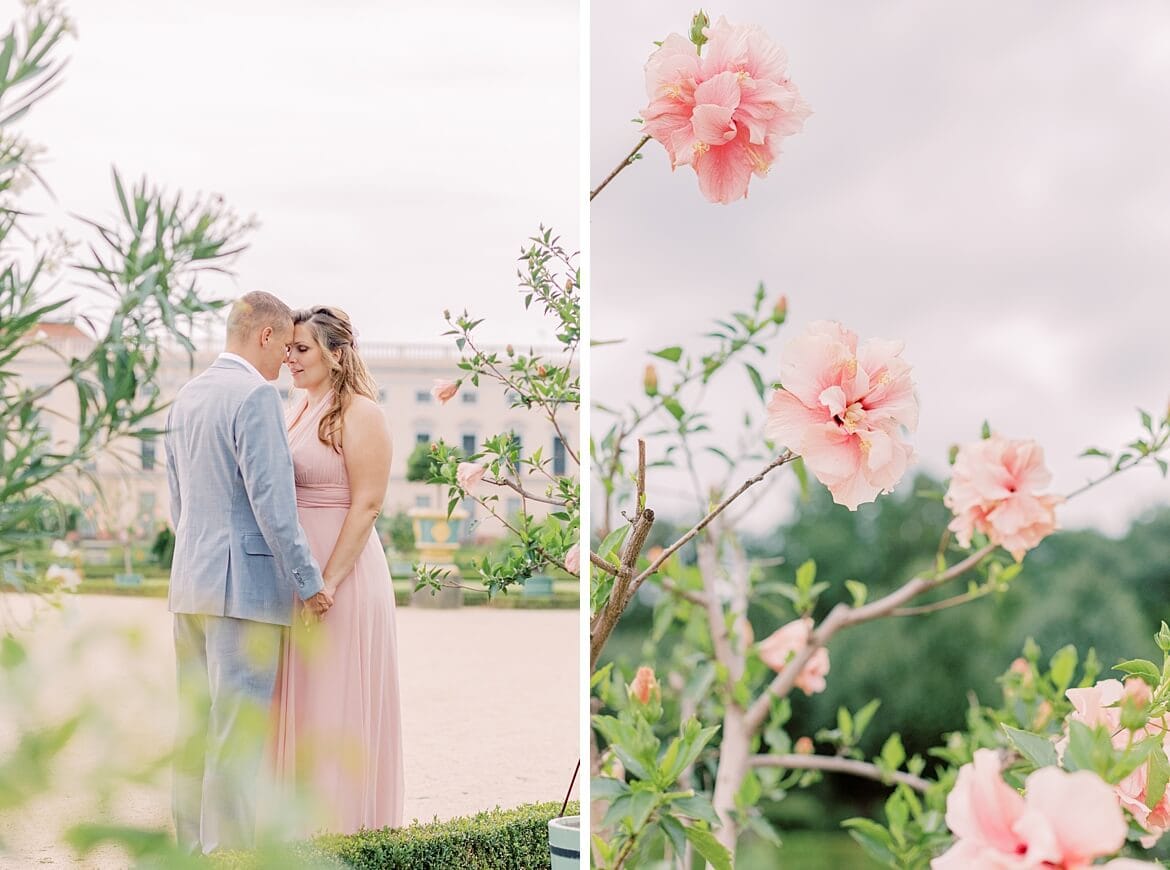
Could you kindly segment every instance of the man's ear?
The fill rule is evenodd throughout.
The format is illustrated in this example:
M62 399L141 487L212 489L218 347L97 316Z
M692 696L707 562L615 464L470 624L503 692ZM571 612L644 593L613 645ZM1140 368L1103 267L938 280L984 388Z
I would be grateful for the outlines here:
M274 333L274 329L271 326L263 327L259 335L260 341L260 345L265 348Z

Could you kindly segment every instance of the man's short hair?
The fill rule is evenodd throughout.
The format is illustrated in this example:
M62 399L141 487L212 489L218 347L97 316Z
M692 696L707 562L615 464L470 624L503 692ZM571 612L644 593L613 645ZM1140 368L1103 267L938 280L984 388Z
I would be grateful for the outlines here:
M228 318L227 333L229 339L243 340L249 338L265 327L272 327L274 331L279 332L292 324L293 318L291 309L277 297L264 291L252 291L245 294L234 303Z

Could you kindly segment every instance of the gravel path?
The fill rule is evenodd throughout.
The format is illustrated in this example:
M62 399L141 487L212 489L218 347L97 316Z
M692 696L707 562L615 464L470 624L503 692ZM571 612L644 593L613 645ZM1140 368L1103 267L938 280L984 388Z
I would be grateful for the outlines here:
M579 753L578 614L570 610L500 610L473 607L444 611L404 608L397 610L403 702L407 819L451 818L498 806L562 799ZM95 852L83 863L58 838L71 822L101 818L125 824L169 829L169 771L162 766L143 784L110 790L108 775L96 776L96 768L135 770L168 751L174 728L174 665L170 618L163 600L96 596L70 597L62 611L53 611L25 596L0 596L0 635L13 628L31 650L31 677L22 688L5 684L0 699L0 762L9 758L17 734L31 724L57 721L89 702L96 708L93 722L76 735L61 758L50 790L14 813L0 813L0 869L46 866L96 868L129 866L129 861L115 848Z

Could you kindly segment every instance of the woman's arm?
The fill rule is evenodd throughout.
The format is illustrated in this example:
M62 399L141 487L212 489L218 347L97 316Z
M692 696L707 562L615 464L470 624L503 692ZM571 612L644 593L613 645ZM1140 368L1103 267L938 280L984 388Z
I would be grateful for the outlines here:
M343 416L342 434L345 465L351 490L351 504L323 573L326 587L332 595L344 578L350 574L359 555L365 547L383 504L389 479L392 451L390 435L383 413L377 405L364 397L356 396Z

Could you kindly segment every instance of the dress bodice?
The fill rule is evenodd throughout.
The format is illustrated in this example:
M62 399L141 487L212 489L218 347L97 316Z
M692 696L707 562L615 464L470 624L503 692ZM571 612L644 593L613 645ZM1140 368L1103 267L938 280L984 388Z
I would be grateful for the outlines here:
M349 483L343 456L318 438L319 423L332 403L332 394L327 395L313 405L307 396L294 404L287 415L289 445L293 460L298 508L348 508L351 500Z

